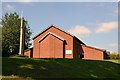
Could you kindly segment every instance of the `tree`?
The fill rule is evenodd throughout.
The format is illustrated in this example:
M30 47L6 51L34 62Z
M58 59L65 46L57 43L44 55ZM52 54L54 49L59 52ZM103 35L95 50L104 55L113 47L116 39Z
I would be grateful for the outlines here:
M2 30L2 55L5 56L9 56L14 54L18 54L19 50L20 36L20 29L21 19L17 13L15 12L13 13L6 13L6 14L2 16L1 22L2 28L1 26ZM29 48L31 46L30 39L31 41L30 37L32 33L27 21L24 19L25 34L25 49Z
M0 56L2 56L2 29L0 24Z
M114 52L110 54L110 59L120 59L120 57L118 53L116 52Z

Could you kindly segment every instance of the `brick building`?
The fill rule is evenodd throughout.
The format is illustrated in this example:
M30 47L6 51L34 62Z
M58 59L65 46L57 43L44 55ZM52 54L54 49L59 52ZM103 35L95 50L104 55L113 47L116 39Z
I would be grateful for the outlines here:
M33 38L33 43L34 41L33 48L28 49L24 51L24 55L25 55L29 57L36 58L82 58L87 59L102 60L107 58L108 56L107 52L105 51L107 50L104 50L96 48L89 46L88 46L75 36L67 32L62 30L63 29L60 29L53 25L50 26L46 29L41 32L35 36Z

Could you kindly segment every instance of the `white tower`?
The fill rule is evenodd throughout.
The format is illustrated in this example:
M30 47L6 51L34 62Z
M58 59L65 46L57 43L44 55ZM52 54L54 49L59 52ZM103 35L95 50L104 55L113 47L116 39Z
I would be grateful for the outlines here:
M24 35L24 20L21 14L21 20L20 33L20 42L19 51L19 55L23 55L24 53L24 47L25 43L24 40L25 42L24 38L25 40Z

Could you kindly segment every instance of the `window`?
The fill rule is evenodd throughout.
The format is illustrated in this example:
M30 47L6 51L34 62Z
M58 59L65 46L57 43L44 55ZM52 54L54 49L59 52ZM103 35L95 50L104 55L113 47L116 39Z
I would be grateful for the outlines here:
M66 52L64 53L68 54L72 54L72 50L66 50Z

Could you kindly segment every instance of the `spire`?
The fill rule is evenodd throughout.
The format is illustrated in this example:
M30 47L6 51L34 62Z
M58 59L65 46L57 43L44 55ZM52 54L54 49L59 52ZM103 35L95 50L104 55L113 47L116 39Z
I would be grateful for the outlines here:
M21 27L23 27L23 10L21 13Z
M24 38L25 40L24 35L24 25L23 12L21 14L21 20L20 33L20 40L19 51L19 55L23 55L24 53L24 40L25 42Z

